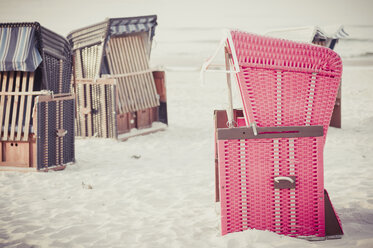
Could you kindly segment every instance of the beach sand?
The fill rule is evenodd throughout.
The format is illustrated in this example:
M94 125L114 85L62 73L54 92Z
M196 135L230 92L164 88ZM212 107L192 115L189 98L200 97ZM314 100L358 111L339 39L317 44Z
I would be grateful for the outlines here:
M84 6L76 1L61 2L51 9L48 1L17 1L1 4L0 13L3 21L16 20L38 20L43 25L64 35L71 30L101 21L106 17L158 14L159 21L152 53L152 66L165 65L166 72L169 127L164 131L144 136L135 137L123 142L107 139L76 139L76 163L61 171L44 173L0 172L0 247L142 247L161 248L196 247L257 248L284 247L288 248L309 247L373 247L373 75L372 61L360 62L345 59L342 88L342 129L329 128L324 154L325 187L328 191L335 209L340 216L345 234L342 239L314 242L282 236L266 231L252 230L221 236L219 204L214 202L214 133L213 110L227 108L228 101L225 74L206 73L205 83L201 84L199 70L203 62L211 55L218 45L222 29L226 27L237 27L253 32L293 25L307 25L311 23L350 22L368 23L371 17L368 6L357 6L355 10L351 1L327 1L326 8L317 9L323 1L310 2L286 1L282 3L272 0L253 6L248 2L233 1L229 7L244 5L234 11L221 1L193 1L187 4L174 1L86 1ZM67 20L66 13L72 18ZM17 3L24 7L18 8Z
M219 207L214 201L213 110L226 108L226 92L223 74L206 74L206 84L201 85L198 72L167 72L169 126L166 131L133 138L125 142L101 139L76 139L76 164L68 166L64 171L41 173L0 172L0 247L279 247L370 247L373 243L373 184L372 180L373 146L373 86L371 82L373 71L371 67L345 67L343 76L342 117L342 129L329 128L325 151L325 186L341 219L345 233L342 239L322 242L311 242L277 235L269 232L252 230L221 236L220 227Z

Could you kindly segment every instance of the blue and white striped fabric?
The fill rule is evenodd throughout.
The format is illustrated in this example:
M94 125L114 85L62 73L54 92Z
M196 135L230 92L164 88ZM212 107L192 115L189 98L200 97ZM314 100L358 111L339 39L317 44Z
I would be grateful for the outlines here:
M156 21L157 17L155 15L153 16L134 17L130 18L118 18L110 19L110 24L109 35L117 35L134 33L143 32L149 32L150 36L150 40L152 40L154 33L155 27L157 26L157 22Z
M35 71L37 67L38 67L42 60L41 56L36 46L36 39L34 35L35 31L33 27L0 27L0 71Z

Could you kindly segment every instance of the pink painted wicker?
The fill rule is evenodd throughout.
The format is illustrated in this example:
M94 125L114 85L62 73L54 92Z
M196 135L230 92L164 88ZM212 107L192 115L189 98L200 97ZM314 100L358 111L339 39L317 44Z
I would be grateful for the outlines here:
M233 31L231 34L233 45L228 38L228 51L236 53L240 72L236 75L243 102L243 108L248 124L255 122L258 127L295 126L323 126L324 134L319 137L307 137L252 139L232 139L218 140L218 152L222 229L223 234L251 229L268 230L281 234L297 237L325 237L323 161L323 151L325 140L337 93L342 71L341 58L334 52L327 48ZM296 177L295 188L275 189L273 180L277 177ZM240 127L246 123L241 120L235 120Z
M302 138L258 139L236 140L218 140L218 146L220 185L220 191L222 226L222 234L252 229L269 230L281 234L292 236L312 236L325 237L323 168L322 154L323 150L323 137L304 137ZM296 189L274 189L274 179L278 176L296 176Z
M322 125L324 129L324 140L329 125L342 73L342 63L340 57L330 49L323 47L267 37L236 31L231 32L233 44L228 44L235 48L240 71L237 75L238 82L244 105L244 110L249 122L255 121L258 126L289 126Z

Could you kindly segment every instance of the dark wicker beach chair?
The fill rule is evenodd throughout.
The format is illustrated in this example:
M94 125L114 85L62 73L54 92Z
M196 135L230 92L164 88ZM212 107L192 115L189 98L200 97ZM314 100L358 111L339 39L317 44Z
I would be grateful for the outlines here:
M74 97L70 94L72 66L71 51L69 44L65 38L47 29L36 22L34 23L0 23L0 125L1 129L0 142L0 169L18 167L31 168L39 170L62 169L67 164L74 161Z

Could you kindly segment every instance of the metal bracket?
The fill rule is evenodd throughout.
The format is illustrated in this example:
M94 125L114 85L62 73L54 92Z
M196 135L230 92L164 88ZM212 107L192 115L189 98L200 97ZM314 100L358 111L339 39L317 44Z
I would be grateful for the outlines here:
M294 176L279 176L274 178L274 188L277 189L294 189L295 187L296 181L296 177Z

